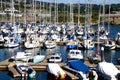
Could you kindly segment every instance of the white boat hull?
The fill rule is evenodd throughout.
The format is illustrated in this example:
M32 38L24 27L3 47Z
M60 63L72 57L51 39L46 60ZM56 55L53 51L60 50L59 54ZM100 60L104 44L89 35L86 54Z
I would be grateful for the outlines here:
M13 48L19 46L19 44L4 44L4 47L9 48Z

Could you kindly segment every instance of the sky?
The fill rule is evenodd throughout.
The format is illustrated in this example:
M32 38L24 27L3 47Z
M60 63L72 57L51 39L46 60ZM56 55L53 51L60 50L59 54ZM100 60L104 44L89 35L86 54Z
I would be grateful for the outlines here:
M56 0L59 4L60 3L70 3L70 1L73 3L78 3L79 2L84 4L89 2L88 1L88 0ZM120 0L105 0L105 3L108 4L118 4L119 3L120 5ZM94 4L103 4L103 0L89 0L89 1ZM55 0L37 0L38 1L53 2L55 2Z

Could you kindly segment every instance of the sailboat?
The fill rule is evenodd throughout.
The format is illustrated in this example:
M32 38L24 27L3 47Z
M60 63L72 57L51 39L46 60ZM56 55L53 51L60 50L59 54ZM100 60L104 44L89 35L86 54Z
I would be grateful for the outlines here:
M102 44L106 50L112 50L116 48L115 42L112 40L108 39L103 43L105 44Z
M4 47L8 48L12 48L16 47L20 45L20 41L19 38L9 37L4 37L5 43L4 42Z
M86 4L86 10L85 15L86 13L85 20L85 27L84 25L85 29L84 27L84 33L85 33L83 37L83 43L82 44L83 48L90 50L94 49L94 46L95 48L93 41L92 43L92 38L89 33L89 29L91 24L90 23L90 16L89 12L90 14L89 10L90 11L88 7L90 7L89 4Z
M69 49L74 49L78 47L78 42L74 40L69 40L67 44L66 43L66 48Z
M76 31L77 38L79 38L81 40L84 33L84 29L82 25L81 26L80 17L80 2L78 4L78 26L77 24L78 28ZM80 1L80 0L79 0L79 1Z
M105 49L107 49L107 50L112 50L116 48L115 42L113 40L111 40L108 38L104 41L104 43L101 45L104 46ZM105 15L105 5L103 5L103 13ZM110 20L110 8L111 8L111 5L109 5L109 20ZM109 31L110 21L108 21L109 22L108 24L108 33L110 33L110 31ZM104 26L104 22L103 22L103 26ZM105 17L105 16L102 16ZM103 20L104 21L104 20ZM108 34L109 35L109 34Z
M118 32L116 36L116 39L115 40L117 45L120 45L120 32Z
M96 54L89 57L89 61L92 63L95 63L96 64L100 62L101 60L100 47L100 42L99 44L100 40L100 16L98 18L98 26L97 39L98 44L97 45ZM101 9L101 4L100 6L99 13L98 14L100 15Z
M24 4L25 4L25 9L24 14L25 12L25 18L24 16L25 20L25 25L27 29L25 33L27 34L27 38L24 44L25 48L31 49L29 48L35 48L41 46L39 41L35 34L35 31L37 27L36 24L35 20L36 22L36 1L34 0L32 1L33 9L33 22L30 23L32 24L26 25L26 15L27 17L26 12L26 0ZM34 26L34 31L33 29Z
M66 48L69 49L73 49L78 47L78 43L75 36L75 31L74 27L75 27L74 23L73 14L73 5L70 1L70 21L68 25L67 32L68 36L66 37L68 37L68 41L66 45Z
M45 43L45 47L49 49L57 47L56 46L56 42L52 40L46 40Z
M5 41L4 47L12 48L15 47L19 46L20 42L20 40L17 36L17 34L14 34L11 30L11 34L15 35L11 37L12 36L4 37ZM12 24L11 27L16 28L15 20L15 16L13 15L11 15ZM14 7L14 1L12 0L11 5L12 10L11 8L12 12L11 14L15 14Z

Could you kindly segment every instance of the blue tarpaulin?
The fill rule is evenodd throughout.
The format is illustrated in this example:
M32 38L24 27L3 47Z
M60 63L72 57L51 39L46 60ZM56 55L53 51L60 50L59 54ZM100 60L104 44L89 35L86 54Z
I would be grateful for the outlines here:
M84 73L85 74L91 69L81 61L79 60L71 60L69 63L70 68L72 68L78 71L80 71Z

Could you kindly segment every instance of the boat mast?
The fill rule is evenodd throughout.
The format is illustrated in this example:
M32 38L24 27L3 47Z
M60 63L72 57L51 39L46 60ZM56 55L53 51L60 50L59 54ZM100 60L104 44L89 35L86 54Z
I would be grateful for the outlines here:
M80 0L79 0L78 5L78 27L80 24Z
M1 1L1 11L2 9L2 0Z
M65 11L66 7L65 6L65 2L64 5L64 24L65 22Z
M34 6L35 4L34 9L34 18L35 16L34 24L35 22L34 28L36 28L36 1L34 0Z
M43 22L41 23L45 24L45 15L44 17L45 12L43 10L43 17L42 15L43 19ZM44 0L42 0L43 4L42 6L43 8L41 9L45 10L45 4Z
M98 33L96 34L98 34L97 38L97 42L100 42L99 39L100 25L100 18L101 8L101 4L100 7L98 15L99 15L98 20ZM99 56L100 54L100 44L98 43L97 47L96 56Z
M103 27L105 27L105 0L103 0Z
M41 1L39 1L39 21L41 25Z
M50 26L52 24L51 19L52 15L51 14L52 3L50 3L49 11L50 17Z
M87 21L88 23L87 19L88 17L87 10L88 4L85 4L85 21L84 25L85 29L84 30L85 34L83 35L85 35L85 39L87 39L87 28L88 24Z
M8 23L8 13L6 11L6 23ZM7 8L7 4L6 0L5 1L5 8Z
M89 15L90 19L90 27L92 24L92 5L91 1L93 0L88 1L91 3L89 3L90 11L89 10L90 17Z
M55 12L54 23L56 26L56 15L57 17L56 9L56 5L57 3L56 2L58 1L54 0L55 6Z
M91 19L92 15L92 6L91 1L93 0L88 0L87 11L87 23L88 27L87 25L87 31L89 31L90 27L92 24L92 17Z
M13 26L13 17L12 19L13 13L13 0L11 0L11 22Z
M110 16L111 4L110 2L111 0L109 2L109 11L108 22L108 35L110 32Z
M27 27L26 23L27 21L25 20L27 19L26 15L27 17L26 12L26 0L24 0L24 17L25 27Z
M34 24L35 18L35 0L32 0L33 10L33 17L32 21Z
M2 0L1 1L1 11L3 14L3 6L2 8L3 4L2 6ZM2 14L2 19L0 20L3 20L3 16Z
M71 4L72 0L70 0L70 23L73 24L74 23L73 16L73 6L72 2Z
M67 3L67 23L69 23L69 5Z
M57 16L56 14L57 23L58 25L58 5L57 0L56 1L56 12Z

